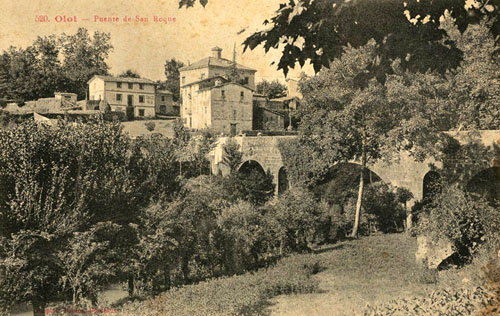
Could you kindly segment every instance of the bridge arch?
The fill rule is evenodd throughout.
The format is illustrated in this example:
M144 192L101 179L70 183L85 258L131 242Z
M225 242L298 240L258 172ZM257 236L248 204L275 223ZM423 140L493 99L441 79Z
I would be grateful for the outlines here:
M484 197L488 200L492 202L495 200L500 200L500 166L494 166L492 167L486 168L480 171L467 181L465 185L465 189L467 192L474 193L480 195Z
M432 199L435 195L440 193L442 188L441 181L441 176L438 172L434 170L430 170L424 175L422 183L422 195L423 199Z
M243 162L238 169L238 172L245 174L248 174L253 171L256 171L264 175L266 174L266 170L265 170L263 165L256 160L250 159Z
M343 196L346 190L354 189L359 187L360 179L361 164L354 162L346 162L344 163L338 163L331 167L324 180L320 182L315 192L319 195L324 195L324 197L330 204L339 204L338 197ZM391 183L385 181L376 173L368 167L367 168L364 173L364 183L367 184L373 183L381 181L389 184Z
M289 183L288 176L286 170L284 166L283 166L279 169L278 174L278 182L277 180L278 188L278 195L280 195L289 189Z

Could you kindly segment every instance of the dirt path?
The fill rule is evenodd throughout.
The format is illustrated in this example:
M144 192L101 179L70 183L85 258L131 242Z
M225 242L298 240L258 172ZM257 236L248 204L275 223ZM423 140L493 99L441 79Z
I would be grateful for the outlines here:
M270 308L272 316L323 316L362 315L367 304L376 304L389 301L398 297L409 297L423 294L425 289L435 287L417 282L417 270L414 262L416 246L415 238L409 238L402 234L391 234L368 237L358 240L342 242L325 249L323 253L319 254L322 264L327 269L314 276L320 283L321 293L280 296L273 300Z

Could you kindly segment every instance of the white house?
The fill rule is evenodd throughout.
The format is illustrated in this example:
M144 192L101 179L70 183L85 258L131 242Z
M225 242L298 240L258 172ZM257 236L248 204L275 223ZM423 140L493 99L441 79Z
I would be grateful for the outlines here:
M141 78L116 77L96 75L88 81L89 91L89 100L106 100L111 107L111 111L119 111L126 112L127 110L132 111L135 117L155 117L155 99L156 83L152 80Z

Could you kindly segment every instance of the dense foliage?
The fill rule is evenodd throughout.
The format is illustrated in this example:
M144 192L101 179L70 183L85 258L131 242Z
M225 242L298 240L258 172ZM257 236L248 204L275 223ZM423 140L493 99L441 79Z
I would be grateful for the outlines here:
M271 49L282 49L278 67L286 74L290 68L294 68L297 63L302 67L308 60L317 72L323 67L328 67L332 61L343 54L343 48L348 45L359 47L374 39L381 45L377 50L381 62L370 69L366 75L371 78L375 77L382 78L390 71L390 63L397 58L402 60L404 68L413 71L425 72L429 69L443 73L449 69L456 68L462 57L461 52L452 41L447 40L445 33L440 28L440 16L448 12L456 19L459 30L463 32L470 24L476 23L483 17L492 20L491 31L495 37L500 32L499 21L495 20L498 14L498 4L487 0L468 1L464 0L418 1L404 1L392 0L383 2L366 0L300 0L281 3L272 17L264 21L264 29L248 36L244 43L245 49L262 45L266 52ZM179 0L179 7L190 7L199 2L205 6L209 0Z
M318 259L307 255L284 259L274 267L256 272L228 278L224 277L202 282L196 284L174 289L146 302L132 302L125 305L119 315L187 315L191 316L202 315L266 315L265 304L266 300L282 294L303 293L310 293L318 290L317 281L310 277L321 270Z
M414 297L406 299L398 299L386 304L378 306L368 306L363 316L410 315L408 316L427 315L447 315L451 316L472 315L494 315L494 309L490 309L489 313L485 313L487 308L496 300L484 288L479 287L475 288L443 289L430 292L425 296L421 297Z
M263 95L271 99L283 97L287 95L287 87L283 84L281 83L277 80L272 81L268 81L264 79L256 85L256 93Z
M493 251L498 245L500 234L500 211L497 207L493 206L483 198L473 196L465 192L456 186L445 187L442 193L435 197L434 201L428 205L421 217L419 224L419 228L420 232L435 239L445 238L453 244L455 250L460 257L460 262L469 262L476 253L482 247L490 247Z
M168 91L172 92L173 96L173 101L178 102L176 101L181 101L180 90L180 74L179 69L183 67L184 63L173 58L166 61L164 67L165 71L164 71L166 79L164 86Z
M39 37L27 48L10 47L0 55L0 95L7 100L13 100L21 102L47 97L53 97L54 91L70 91L78 94L78 99L84 99L87 93L87 81L94 75L104 75L108 74L109 67L105 61L113 47L110 43L110 34L97 31L91 37L85 28L79 28L75 34L68 35L64 33L58 36L53 35L44 37Z
M13 303L30 301L36 311L42 311L47 302L70 298L75 304L87 300L95 302L96 294L103 286L115 279L121 280L130 273L131 246L135 243L129 224L137 222L141 209L159 198L171 198L179 188L175 178L176 166L170 139L159 139L153 144L139 140L133 143L122 131L119 123L106 123L98 119L84 123L68 123L61 121L56 128L28 121L7 129L0 129L0 201L0 268L0 305L7 308Z

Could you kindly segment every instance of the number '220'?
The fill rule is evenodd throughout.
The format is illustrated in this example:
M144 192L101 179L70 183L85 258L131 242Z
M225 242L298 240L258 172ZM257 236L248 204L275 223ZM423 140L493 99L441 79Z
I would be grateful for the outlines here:
M46 15L36 15L35 18L35 22L49 22L49 17Z

